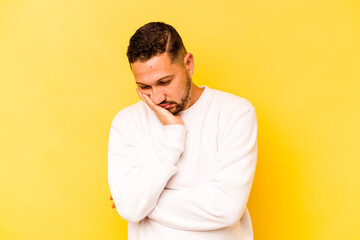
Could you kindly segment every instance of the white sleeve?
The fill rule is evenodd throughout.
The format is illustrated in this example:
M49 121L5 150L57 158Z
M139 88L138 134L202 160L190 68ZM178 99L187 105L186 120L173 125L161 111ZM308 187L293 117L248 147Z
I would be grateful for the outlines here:
M234 113L230 120L227 124L222 137L216 157L216 164L214 173L209 182L200 188L179 190L165 189L161 195L157 204L153 211L149 214L149 218L157 221L169 227L185 230L201 231L218 229L230 226L240 219L245 210L254 176L257 158L257 125L255 109L251 106L248 110L239 114Z
M140 146L141 141L137 141L135 132L128 127L130 126L124 124L115 116L110 130L108 148L108 178L110 190L112 196L118 212L121 217L130 222L138 222L147 216L154 207L169 178L176 173L177 169L175 164L184 150L185 136L186 130L184 125L172 125L164 126L165 137L162 141L149 143L149 146Z

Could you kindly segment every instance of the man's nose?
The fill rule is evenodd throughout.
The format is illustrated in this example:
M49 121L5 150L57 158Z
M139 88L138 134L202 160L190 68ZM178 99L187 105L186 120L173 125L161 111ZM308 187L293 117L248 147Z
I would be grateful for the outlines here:
M159 89L153 87L152 90L151 99L153 102L154 103L158 105L159 104L165 100L165 94Z

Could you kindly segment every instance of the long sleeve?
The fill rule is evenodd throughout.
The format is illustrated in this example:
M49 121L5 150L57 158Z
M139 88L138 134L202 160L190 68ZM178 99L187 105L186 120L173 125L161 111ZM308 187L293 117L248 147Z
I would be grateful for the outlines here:
M257 125L255 109L252 106L242 111L235 111L229 115L229 119L226 123L226 126L219 137L218 150L216 154L216 163L214 171L207 183L200 187L194 188L185 188L180 190L166 189L163 191L156 206L148 217L169 227L184 230L204 231L218 229L230 226L239 220L245 210L255 172L257 157Z
M121 217L130 222L138 222L148 215L155 205L169 178L176 173L177 169L175 165L180 155L184 151L184 147L186 128L182 125L174 125L164 126L165 137L158 142L153 141L145 144L141 141L141 136L131 127L132 125L127 119L126 122L120 113L114 119L112 123L109 136L108 151L108 179L111 193L115 203L117 211Z

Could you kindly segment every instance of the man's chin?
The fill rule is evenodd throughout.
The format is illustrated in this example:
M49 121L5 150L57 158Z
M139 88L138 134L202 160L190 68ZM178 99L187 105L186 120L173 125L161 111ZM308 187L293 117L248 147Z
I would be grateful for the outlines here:
M171 107L173 108L167 109L167 110L174 115L177 114L178 111L177 110L175 107Z
M174 115L176 115L183 110L181 107L181 109L174 107L169 109L168 110Z
M183 109L184 111L184 107L178 104L174 104L174 105L167 109L165 110L167 110L174 115L175 115L182 111Z

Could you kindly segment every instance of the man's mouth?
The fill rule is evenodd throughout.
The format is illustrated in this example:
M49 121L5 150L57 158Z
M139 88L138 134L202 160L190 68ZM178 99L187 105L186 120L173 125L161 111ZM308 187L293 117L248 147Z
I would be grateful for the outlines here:
M167 104L161 104L160 106L163 108L168 109L172 107L174 105L170 103Z

